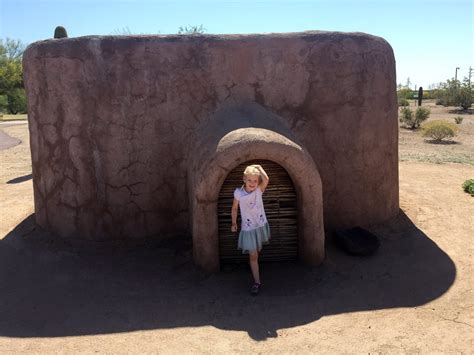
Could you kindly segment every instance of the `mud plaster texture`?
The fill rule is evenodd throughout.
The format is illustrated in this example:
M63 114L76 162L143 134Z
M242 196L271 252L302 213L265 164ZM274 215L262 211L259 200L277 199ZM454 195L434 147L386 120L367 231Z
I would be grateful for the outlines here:
M320 260L324 230L379 223L396 215L399 207L395 60L391 46L383 39L362 33L306 32L293 34L204 36L96 36L40 41L28 46L23 58L24 76L28 99L36 222L42 227L63 237L105 240L191 234L210 228L207 233L215 233L215 217L200 210L203 221L191 213L197 207L210 206L208 212L213 214L220 185L228 172L247 159L270 159L285 167L292 178L299 201L300 222L308 218L307 224L320 234L311 238L319 247L309 253ZM215 237L199 237L193 241L203 240L216 241ZM215 185L205 187L207 174ZM314 197L302 196L308 191L318 191ZM203 253L215 246L200 248ZM310 241L309 235L299 240Z

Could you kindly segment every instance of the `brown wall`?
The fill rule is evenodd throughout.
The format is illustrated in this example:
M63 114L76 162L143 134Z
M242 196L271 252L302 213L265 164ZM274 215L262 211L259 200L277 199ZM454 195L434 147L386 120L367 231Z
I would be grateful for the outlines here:
M190 233L187 167L199 147L188 145L195 140L195 128L205 126L215 112L225 107L248 101L256 103L281 118L314 160L322 179L325 226L329 229L380 222L398 213L398 190L397 121L395 62L392 49L384 39L360 33L306 32L293 34L210 36L190 36L84 37L36 42L28 47L24 55L24 74L28 97L36 218L40 225L62 236L95 239L113 239L182 233Z

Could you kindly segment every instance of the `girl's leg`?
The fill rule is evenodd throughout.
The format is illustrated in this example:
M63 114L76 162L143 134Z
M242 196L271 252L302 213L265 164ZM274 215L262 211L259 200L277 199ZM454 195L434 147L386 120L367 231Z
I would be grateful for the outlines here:
M249 260L252 273L255 283L259 283L260 285L259 267L258 262L258 251L254 251L249 253Z

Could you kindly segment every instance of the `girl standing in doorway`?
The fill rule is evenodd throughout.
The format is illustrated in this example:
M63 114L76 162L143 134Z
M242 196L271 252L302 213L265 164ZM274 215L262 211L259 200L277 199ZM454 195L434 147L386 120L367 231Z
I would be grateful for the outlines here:
M269 182L269 177L260 165L251 165L246 167L243 176L244 184L239 188L235 189L231 214L232 216L232 232L237 232L237 219L238 209L240 209L242 223L238 241L238 249L242 249L243 254L249 253L249 261L254 281L251 290L251 295L257 295L261 285L260 280L258 260L258 255L262 248L262 244L270 242L270 228L265 213L262 196Z

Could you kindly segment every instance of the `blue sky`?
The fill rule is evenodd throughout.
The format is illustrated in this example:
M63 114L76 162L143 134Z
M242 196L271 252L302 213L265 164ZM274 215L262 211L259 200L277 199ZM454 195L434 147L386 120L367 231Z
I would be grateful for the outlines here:
M51 37L57 24L66 27L70 37L89 35L108 35L120 33L127 29L134 34L164 34L177 33L180 26L193 25L203 25L211 34L290 32L317 30L350 32L355 31L364 32L383 37L392 45L397 63L397 82L405 83L409 77L412 84L426 88L430 85L454 77L455 68L459 66L458 79L468 75L469 66L474 67L474 9L472 0L326 0L281 0L277 1L261 0L222 1L212 0L191 1L129 0L0 0L0 38L19 39L26 44Z

